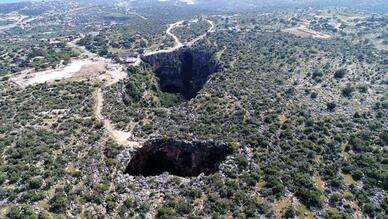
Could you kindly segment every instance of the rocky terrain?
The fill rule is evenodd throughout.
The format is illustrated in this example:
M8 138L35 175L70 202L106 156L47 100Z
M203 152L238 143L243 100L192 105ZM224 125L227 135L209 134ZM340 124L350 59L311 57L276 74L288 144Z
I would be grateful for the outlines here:
M198 49L182 49L169 53L165 53L144 57L143 59L147 64L151 65L152 70L158 79L159 87L163 92L174 93L179 93L186 99L190 99L196 96L197 94L202 88L207 81L210 74L216 72L218 68L218 64L212 55Z
M1 27L0 48L5 52L0 55L0 212L0 218L385 218L388 207L387 189L388 171L387 93L388 63L386 46L387 14L381 10L361 11L354 8L328 8L312 0L304 7L302 1L293 8L269 7L263 12L258 2L248 9L232 1L220 6L216 1L188 3L177 1L124 1L101 4L94 0L92 5L79 1L11 4L0 8Z

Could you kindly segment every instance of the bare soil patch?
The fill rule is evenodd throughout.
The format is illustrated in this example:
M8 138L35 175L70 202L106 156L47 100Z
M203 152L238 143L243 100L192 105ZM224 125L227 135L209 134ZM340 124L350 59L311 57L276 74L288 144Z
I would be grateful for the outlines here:
M309 29L305 24L296 27L285 29L283 31L294 35L306 38L312 37L311 38L327 39L329 39L332 37L329 35L324 33Z

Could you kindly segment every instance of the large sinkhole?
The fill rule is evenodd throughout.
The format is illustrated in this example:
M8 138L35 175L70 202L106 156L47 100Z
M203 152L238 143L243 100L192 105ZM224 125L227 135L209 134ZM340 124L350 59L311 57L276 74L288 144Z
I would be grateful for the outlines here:
M155 74L159 79L159 87L163 92L174 93L179 93L187 100L195 97L207 81L209 76L218 70L218 63L214 58L212 54L202 50L194 48L186 48L168 53L164 53L143 57L143 60L147 63L151 65Z
M224 143L209 141L196 141L192 142L180 141L172 139L160 139L147 141L142 148L137 151L126 168L125 173L132 175L153 176L167 172L172 175L186 177L197 176L202 173L206 175L217 172L220 164L226 157L229 153L228 147Z

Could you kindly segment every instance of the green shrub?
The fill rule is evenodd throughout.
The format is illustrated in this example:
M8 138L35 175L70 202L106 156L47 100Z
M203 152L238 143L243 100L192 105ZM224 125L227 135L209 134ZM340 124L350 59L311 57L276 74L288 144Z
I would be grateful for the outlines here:
M360 180L363 176L363 172L360 170L358 169L351 172L352 177L356 180Z
M273 194L277 196L282 194L284 191L284 186L281 181L274 176L270 176L266 178L266 183L265 187L273 189L272 190Z
M235 158L236 162L240 169L246 169L248 166L248 161L245 157L238 155L240 156L238 156Z
M37 215L36 215L31 207L32 206L26 205L22 205L20 206L15 206L11 207L11 208L7 216L11 219L36 219L37 217Z
M34 202L40 201L41 200L45 198L45 197L44 193L36 190L32 190L34 191L29 191L25 194L24 195L23 199L28 200Z
M334 78L339 79L343 78L345 76L346 72L346 70L344 69L341 69L337 70L334 74Z
M176 105L184 101L184 97L180 94L178 93L174 93L160 92L159 95L159 100L162 107L171 107Z
M331 205L335 206L338 202L342 201L343 197L341 193L333 193L330 198L329 201Z
M232 152L237 150L240 146L237 142L228 142L227 146L228 150Z
M28 185L30 189L39 189L42 185L43 183L43 179L40 177L33 177L35 178L30 178L28 181Z
M55 193L54 197L50 200L49 205L50 203L50 211L56 213L64 213L66 210L68 204L68 200L66 195L64 192L60 191L60 192Z
M294 209L292 207L288 207L284 212L282 216L282 218L288 219L292 219L295 218L296 214Z
M296 194L306 206L311 206L320 207L322 204L321 193L320 191L315 189L299 188Z
M173 209L169 207L161 207L158 211L157 215L156 217L160 219L171 219L178 218L177 215L177 214L174 209Z
M325 105L327 105L327 108L329 111L333 111L335 109L336 105L337 104L333 102L329 102Z
M353 87L349 85L346 86L346 87L342 89L341 94L342 92L342 96L350 98L351 96L352 98Z
M370 203L366 203L363 208L363 211L368 215L373 218L377 215L377 210L376 206Z
M4 183L7 178L8 178L6 173L0 173L0 185Z

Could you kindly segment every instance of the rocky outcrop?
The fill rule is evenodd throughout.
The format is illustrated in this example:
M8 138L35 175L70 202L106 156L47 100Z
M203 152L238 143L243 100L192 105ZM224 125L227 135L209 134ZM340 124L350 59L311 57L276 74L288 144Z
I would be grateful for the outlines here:
M132 175L152 176L161 174L167 172L173 175L185 177L196 176L202 173L207 175L217 171L220 164L230 152L226 144L220 142L208 141L194 141L192 142L180 141L172 139L159 139L146 142L142 148L137 151L126 168L125 173Z
M161 90L165 92L176 93L182 94L186 99L190 99L196 96L197 94L202 88L208 79L208 76L218 70L218 62L213 57L213 56L205 51L193 48L185 48L169 53L164 53L143 57L143 61L151 65L155 74L159 79L159 85Z

